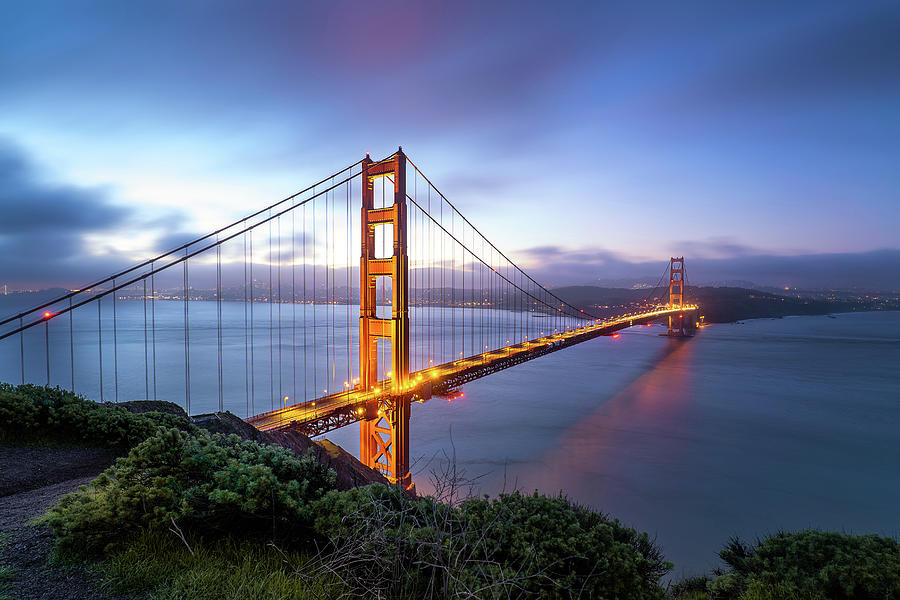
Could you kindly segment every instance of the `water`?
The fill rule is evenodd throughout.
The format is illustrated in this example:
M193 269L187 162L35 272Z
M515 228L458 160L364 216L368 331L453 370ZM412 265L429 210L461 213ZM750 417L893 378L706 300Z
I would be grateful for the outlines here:
M438 398L412 408L411 450L418 490L429 492L428 474L445 455L455 453L457 465L478 480L479 492L492 494L515 488L552 494L562 491L576 501L608 512L631 526L654 534L675 567L675 577L703 572L717 566L716 552L732 534L751 539L782 529L817 528L900 535L900 435L900 312L845 314L836 317L798 317L709 326L691 341L659 337L661 326L625 329L619 338L599 338L465 385L465 395L451 402ZM223 405L239 415L269 409L282 394L301 399L319 389L338 389L355 371L356 355L356 312L341 306L305 306L283 305L282 344L269 329L269 305L255 306L253 338L244 333L244 305L223 302ZM215 303L191 302L191 413L218 409ZM120 400L152 397L152 346L145 376L142 302L118 302L118 388ZM182 402L185 393L183 307L181 302L157 302L157 397ZM73 338L77 392L99 398L97 311L76 311ZM68 318L51 326L51 383L68 388L71 380ZM43 383L46 376L43 326L25 335L26 380ZM18 382L21 376L17 337L0 342L0 380ZM103 335L104 400L113 400L116 385L112 333ZM353 426L325 435L354 454L358 451L358 427ZM447 323L466 321L481 337L481 314L467 309L446 310ZM514 313L501 312L506 324L497 334L504 339L522 319ZM255 341L252 378L245 367L244 352L246 342ZM425 354L429 330L416 328L418 354ZM111 306L104 303L102 320L111 323ZM269 369L270 357L277 364L280 350L282 369ZM289 322L294 310L300 322L293 329ZM333 348L327 359L320 350Z
M555 494L563 490L572 500L607 511L629 525L653 534L675 565L674 577L704 572L718 565L716 553L732 534L751 540L781 529L814 528L900 536L900 374L900 312L845 314L836 317L799 317L710 326L689 341L660 338L661 326L626 329L618 339L600 338L465 385L465 397L449 402L436 399L413 408L412 451L419 459L418 487L427 491L427 459L455 448L457 462L471 476L482 475L481 490L492 495L505 487ZM356 430L328 436L349 449L356 449Z

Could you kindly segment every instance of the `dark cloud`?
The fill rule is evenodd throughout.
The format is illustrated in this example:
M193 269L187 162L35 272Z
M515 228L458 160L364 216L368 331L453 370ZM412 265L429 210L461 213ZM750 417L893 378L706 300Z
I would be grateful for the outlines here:
M0 221L0 235L17 237L35 234L51 235L55 236L107 230L122 224L131 212L126 208L112 204L109 200L107 190L100 188L85 188L52 183L43 179L21 150L0 139L0 207L3 217Z
M193 232L179 232L170 232L159 235L154 242L154 251L160 254L169 252L201 237L206 234L200 234ZM197 250L201 247L208 244L202 244L192 250Z
M83 236L110 231L123 225L132 215L129 209L112 203L107 189L80 187L47 181L22 150L7 141L0 141L0 271L4 283L14 287L42 287L48 283L75 285L85 283L86 279L121 266L125 261L120 257L107 255L93 256Z
M839 98L851 95L870 97L874 94L900 91L900 3L834 6L820 14L808 13L799 19L792 35L770 35L769 30L760 28L757 37L759 42L754 51L745 51L744 56L735 56L691 82L684 89L680 101L684 106L721 108L736 105L797 99L820 101L824 98Z

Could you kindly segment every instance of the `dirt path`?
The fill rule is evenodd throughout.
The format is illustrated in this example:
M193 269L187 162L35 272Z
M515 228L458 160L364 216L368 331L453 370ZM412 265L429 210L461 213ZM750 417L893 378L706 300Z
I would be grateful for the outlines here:
M94 476L112 464L116 455L109 450L79 446L18 446L0 445L0 497L47 486L56 483L90 475Z
M0 566L13 568L12 577L0 587L0 596L18 600L113 600L112 596L102 593L93 579L82 568L72 567L63 568L46 564L53 545L53 535L47 527L35 527L27 524L29 520L43 513L55 500L87 483L101 471L105 465L94 464L90 475L85 476L83 472L86 467L80 466L80 476L0 497ZM30 470L36 477L57 478L64 476L67 471L52 462L59 448L24 448L20 454L15 448L3 447L0 456L14 461L1 463L5 482L23 488L30 488L30 480L24 478Z

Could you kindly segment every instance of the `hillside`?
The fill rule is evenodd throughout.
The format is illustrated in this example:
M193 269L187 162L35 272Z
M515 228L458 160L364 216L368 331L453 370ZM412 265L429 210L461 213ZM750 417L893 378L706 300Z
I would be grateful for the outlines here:
M735 287L699 287L687 286L685 294L685 302L700 304L706 322L715 323L731 322L744 319L781 317L791 315L819 315L840 312L879 310L882 306L862 301L828 301L784 296L762 291ZM648 290L643 289L606 288L594 286L569 286L552 290L560 297L575 306L591 313L603 316L635 310L647 305L666 301L667 289Z

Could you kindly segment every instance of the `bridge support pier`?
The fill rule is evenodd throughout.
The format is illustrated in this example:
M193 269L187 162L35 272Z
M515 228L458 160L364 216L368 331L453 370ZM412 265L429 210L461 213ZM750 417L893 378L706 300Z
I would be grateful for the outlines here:
M404 390L408 383L409 373L408 268L406 214L406 158L401 149L391 158L375 163L367 155L362 164L362 189L360 287L360 390L370 391L378 386L378 340L388 341L391 347L390 388L391 400L387 405L375 403L366 407L366 418L360 423L360 459L364 464L381 472L392 482L408 487L412 484L409 469L409 423L410 401ZM390 278L392 288L391 318L378 318L376 290L378 277ZM393 178L394 196L393 205L374 208L374 180L380 177ZM375 247L376 227L390 225L393 233L393 252L390 258L376 258Z
M675 258L674 256L670 259L669 308L678 308L683 306L684 280L684 257ZM668 336L681 337L685 336L684 324L684 316L682 312L677 315L670 315L668 318Z

